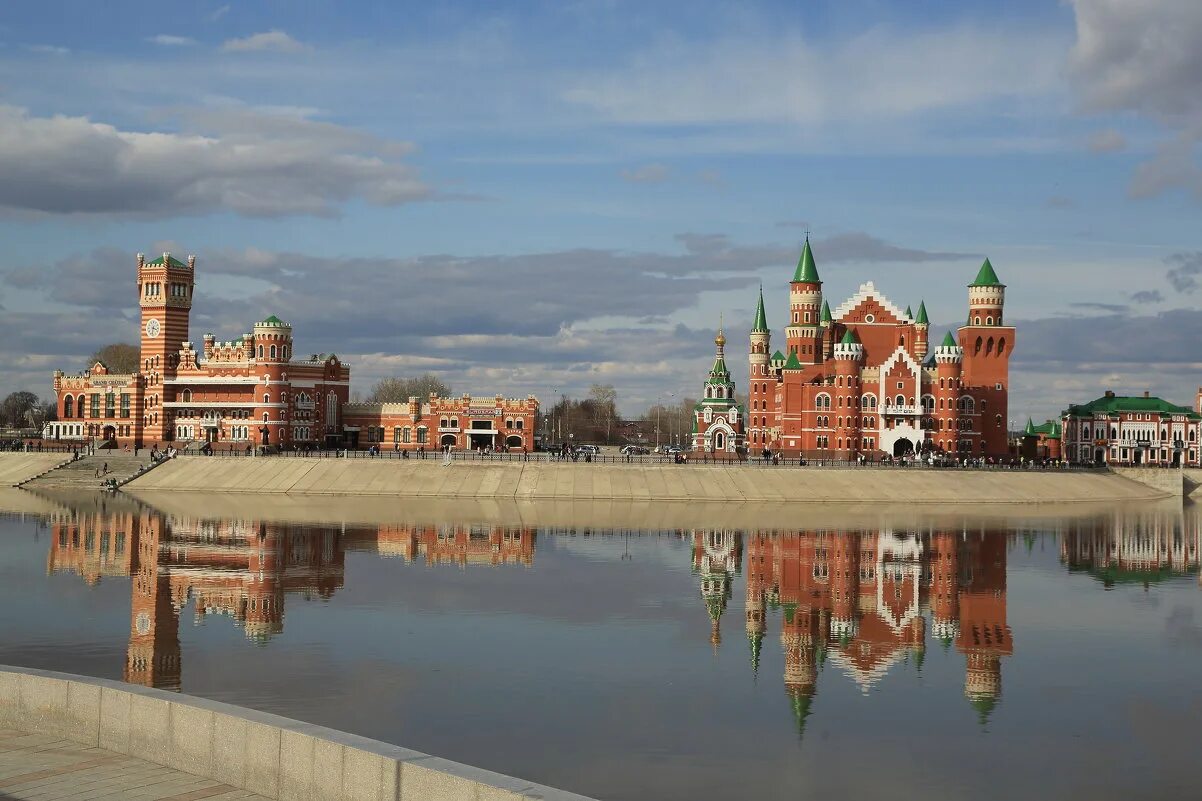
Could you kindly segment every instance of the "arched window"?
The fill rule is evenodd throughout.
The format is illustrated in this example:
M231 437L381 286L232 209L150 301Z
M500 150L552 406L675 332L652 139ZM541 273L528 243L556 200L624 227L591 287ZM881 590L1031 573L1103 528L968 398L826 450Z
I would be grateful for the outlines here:
M69 418L73 416L73 396L67 395L64 401L64 417Z
M453 428L459 428L459 423L458 418L455 416L450 417L450 426Z
M978 336L975 343L974 354L975 355L980 353L983 343L982 337Z
M708 386L707 385L705 392L705 396L708 400L708 398L712 398L712 388Z
M257 345L257 358L262 359L264 355L264 350L263 345Z
M270 402L270 397L268 393L264 393L263 398L263 403L266 403L265 404Z
M522 418L516 418L515 421L515 426L517 430L524 430L524 422Z
M905 405L905 400L904 396L899 394L895 399L895 405L900 406Z
M273 343L270 347L270 358L274 361L277 357L277 346Z
M976 315L974 319L974 325L978 325L978 327L981 323L981 319L979 315Z
M1006 339L1003 337L998 340L997 349L997 355L1001 357L1004 353L1006 348Z
M820 394L816 397L815 408L819 410L829 409L831 404L830 396L825 394Z
M402 435L401 442L407 444L411 442L411 427L406 427L402 429Z
M899 336L899 338L898 345L902 347L906 346L905 345L905 336L904 334Z
M264 423L270 422L269 421L269 413L265 412L264 412L262 416L262 419Z
M449 423L448 418L442 417L440 420L440 428L449 428Z
M185 402L192 402L192 393L190 389L184 389L181 394L181 400Z
M1082 439L1090 439L1090 428L1088 424L1083 426L1082 433Z
M986 317L986 325L992 325L993 323L993 317L990 315Z
M724 397L724 388L718 386L715 390L716 397L720 399Z
M992 354L994 346L994 337L989 337L987 341L985 351L986 355Z

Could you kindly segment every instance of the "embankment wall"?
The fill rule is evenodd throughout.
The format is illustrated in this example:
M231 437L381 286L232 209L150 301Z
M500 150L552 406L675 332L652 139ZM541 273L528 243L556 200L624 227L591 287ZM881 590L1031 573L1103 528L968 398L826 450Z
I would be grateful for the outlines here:
M136 494L146 491L461 498L510 498L520 500L577 500L794 503L1017 504L1153 500L1172 494L1106 471L938 470L915 468L766 467L754 465L649 465L542 462L455 462L446 467L438 460L181 457L131 482L126 488Z
M64 738L211 779L273 799L321 799L325 801L430 801L434 799L473 799L479 801L521 801L528 798L549 801L590 801L587 798L376 741L268 714L194 697L110 681L53 672L0 666L0 727Z
M13 487L31 479L69 460L71 454L57 453L0 452L0 487Z

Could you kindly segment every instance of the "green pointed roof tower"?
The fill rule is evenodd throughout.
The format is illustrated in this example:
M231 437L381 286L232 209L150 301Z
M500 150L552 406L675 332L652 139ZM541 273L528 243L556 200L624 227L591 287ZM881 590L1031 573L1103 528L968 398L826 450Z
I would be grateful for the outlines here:
M826 324L830 324L833 320L829 304L826 300L824 300L821 312L821 323Z
M1032 419L1029 417L1024 430L1024 437L1028 436L1033 437L1037 435Z
M983 263L974 281L968 286L1004 286L1000 281L987 257Z
M906 317L913 318L913 313L911 307L908 305L905 310L905 313Z
M752 333L768 333L769 331L766 321L766 317L762 289L762 284L760 288L758 303Z
M919 309L915 320L916 324L929 325L928 314L925 305L925 301L920 301Z
M945 336L941 343L941 347L957 347L958 345L950 330L945 333Z
M818 284L821 283L812 253L808 236L805 241L804 247L793 278L793 282L805 282Z

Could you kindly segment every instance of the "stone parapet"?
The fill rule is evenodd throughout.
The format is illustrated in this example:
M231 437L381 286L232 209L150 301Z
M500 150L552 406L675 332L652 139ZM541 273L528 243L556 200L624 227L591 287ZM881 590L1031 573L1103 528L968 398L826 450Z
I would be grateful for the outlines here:
M0 666L0 726L74 741L201 776L272 799L321 799L327 801L430 801L434 799L583 801L587 798L373 740L273 715L199 698L112 681L46 671Z
M1116 467L1110 468L1115 475L1131 480L1152 488L1162 493L1167 497L1184 498L1184 475L1182 470L1178 468L1134 467Z

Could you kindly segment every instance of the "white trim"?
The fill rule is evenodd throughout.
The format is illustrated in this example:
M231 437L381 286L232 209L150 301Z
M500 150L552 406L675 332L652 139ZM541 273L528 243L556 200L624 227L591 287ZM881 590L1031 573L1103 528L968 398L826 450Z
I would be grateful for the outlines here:
M913 319L898 308L874 287L874 283L870 281L861 285L857 293L833 310L832 317L836 322L843 322L841 318L846 315L861 303L870 298L874 299L883 307L899 320L905 323L914 323ZM877 323L861 323L872 325L892 325L887 323Z
M279 403L271 403L224 401L205 402L195 401L170 401L159 404L164 408L212 408L216 409L233 408L287 408L287 404Z

